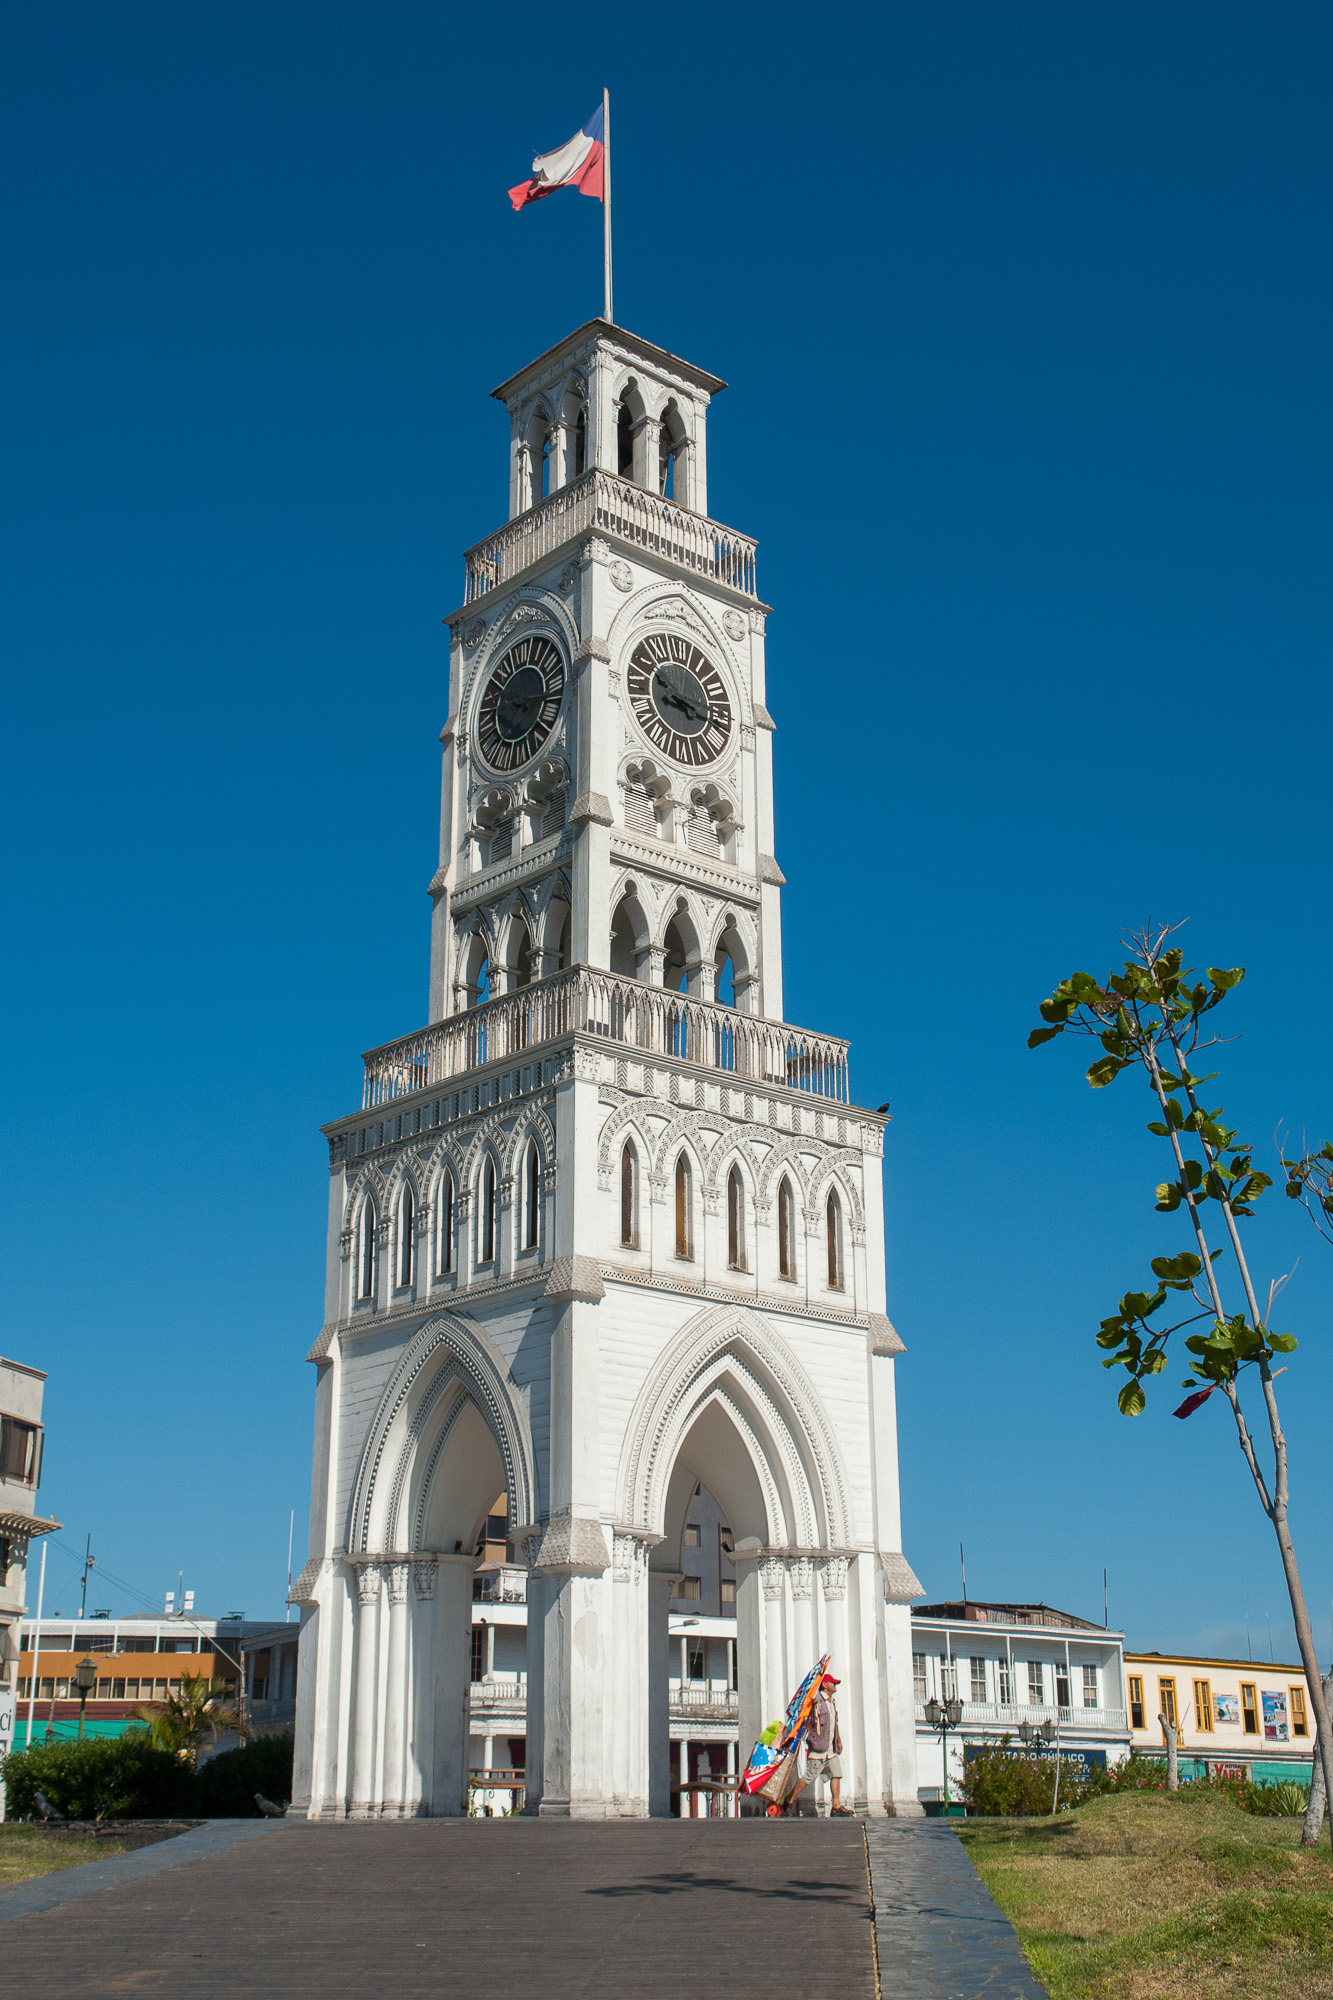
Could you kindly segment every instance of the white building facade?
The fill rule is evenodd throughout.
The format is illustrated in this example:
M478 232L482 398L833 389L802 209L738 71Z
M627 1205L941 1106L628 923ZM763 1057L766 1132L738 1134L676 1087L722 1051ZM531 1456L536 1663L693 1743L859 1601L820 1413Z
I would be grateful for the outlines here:
M1121 1763L1130 1752L1131 1736L1126 1693L1124 1634L1046 1605L963 1601L916 1607L912 1618L914 1698L918 1732L918 1767L923 1801L942 1796L947 1754L949 1787L954 1796L969 1755L1005 1744L1023 1751L1022 1729L1043 1732L1042 1755L1057 1755L1076 1771ZM929 1700L961 1702L959 1727L943 1735L928 1723L924 1706Z
M15 1748L21 1650L21 1621L26 1609L28 1551L33 1540L62 1526L57 1520L36 1515L36 1497L41 1479L44 1438L42 1415L45 1372L0 1356L0 1758ZM3 1813L3 1789L0 1785L0 1817Z
M900 1550L894 1368L901 1344L885 1315L881 1116L850 1103L845 1042L785 1023L763 630L752 541L707 519L706 413L721 381L604 321L590 322L496 391L510 418L510 523L466 555L465 605L453 615L427 1028L368 1055L362 1108L331 1123L326 1322L309 1356L318 1368L310 1556L292 1596L302 1609L295 1801L313 1816L398 1817L466 1808L474 1578L497 1493L506 1496L508 1538L526 1572L526 1810L561 1816L641 1815L669 1810L668 1621L692 1496L706 1486L733 1534L736 1707L740 1741L752 1740L821 1651L835 1655L851 1802L875 1812L918 1810L908 1603L921 1592Z

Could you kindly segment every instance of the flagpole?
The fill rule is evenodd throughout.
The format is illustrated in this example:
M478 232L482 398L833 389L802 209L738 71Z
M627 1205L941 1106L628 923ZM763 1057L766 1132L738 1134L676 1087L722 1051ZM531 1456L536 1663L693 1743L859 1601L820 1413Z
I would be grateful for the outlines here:
M611 202L612 198L609 89L603 88L603 196L604 218L604 318L614 325L612 265Z

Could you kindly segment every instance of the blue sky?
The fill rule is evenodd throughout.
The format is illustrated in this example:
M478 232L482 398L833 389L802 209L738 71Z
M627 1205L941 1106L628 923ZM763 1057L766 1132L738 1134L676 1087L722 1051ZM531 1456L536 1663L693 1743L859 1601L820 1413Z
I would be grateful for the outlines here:
M107 1568L89 1601L127 1612L186 1578L205 1610L279 1611L291 1508L302 1558L313 1374L302 1358L320 1324L326 1157L317 1126L357 1102L360 1051L422 1022L447 660L441 620L461 596L461 550L504 518L506 433L488 389L600 307L600 209L571 192L514 217L504 191L613 90L618 318L731 381L712 414L710 509L758 539L770 638L790 1019L850 1035L859 1100L894 1105L887 1150L890 1311L910 1350L900 1369L905 1548L932 1596L954 1592L961 1539L973 1596L1041 1598L1098 1617L1105 1564L1113 1616L1141 1646L1234 1649L1291 1649L1281 1570L1222 1410L1119 1419L1090 1332L1181 1229L1151 1212L1158 1167L1138 1084L1091 1095L1071 1047L1024 1048L1036 1000L1073 966L1104 969L1125 926L1181 917L1199 963L1247 964L1216 1096L1265 1153L1277 1122L1333 1131L1327 869L1330 445L1328 228L1333 17L1316 5L1176 4L713 8L704 24L592 6L580 15L288 1L282 8L67 4L10 18L3 85L5 561L8 1143L3 1350L49 1370L46 1505L67 1523L47 1602L67 1611L86 1531ZM1285 1381L1296 1535L1323 1650L1330 1646L1327 1445L1333 1257L1276 1194L1249 1228L1259 1270L1295 1270L1284 1321L1304 1342Z

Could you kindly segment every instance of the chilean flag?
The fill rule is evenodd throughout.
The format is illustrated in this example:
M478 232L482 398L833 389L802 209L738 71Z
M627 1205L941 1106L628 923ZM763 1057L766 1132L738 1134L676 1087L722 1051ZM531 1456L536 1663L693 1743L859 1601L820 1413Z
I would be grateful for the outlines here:
M600 103L597 110L574 137L562 147L534 159L531 179L507 192L516 211L564 186L576 186L582 194L599 199L604 196L604 107Z

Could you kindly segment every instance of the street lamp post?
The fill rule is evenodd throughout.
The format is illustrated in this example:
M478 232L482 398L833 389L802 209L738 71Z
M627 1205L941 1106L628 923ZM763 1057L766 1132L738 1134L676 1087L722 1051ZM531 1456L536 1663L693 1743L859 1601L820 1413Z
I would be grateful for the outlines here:
M97 1669L91 1657L86 1656L78 1664L74 1678L79 1691L80 1701L80 1709L78 1731L78 1739L83 1741L87 1700L96 1683Z
M950 1731L957 1731L961 1722L962 1701L954 1697L942 1703L933 1697L924 1705L924 1717L929 1727L939 1732L941 1738L943 1763L943 1805L946 1816L950 1802L948 1770L947 1739Z

